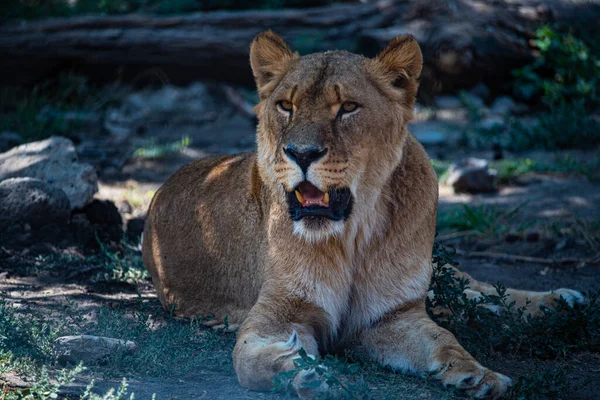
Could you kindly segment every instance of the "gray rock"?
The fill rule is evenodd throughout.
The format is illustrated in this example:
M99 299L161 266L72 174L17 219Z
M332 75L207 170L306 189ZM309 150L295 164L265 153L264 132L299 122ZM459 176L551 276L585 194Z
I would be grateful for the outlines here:
M78 336L66 336L57 338L54 343L53 353L58 362L62 364L83 362L84 364L98 362L122 352L129 353L136 352L137 348L135 342L112 338L87 335L80 335Z
M512 98L508 96L498 96L494 101L491 106L490 111L492 114L502 116L511 113L515 110L516 104Z
M453 187L455 193L486 193L496 191L495 185L496 171L490 169L487 161L483 159L471 158L467 158L451 165L445 183Z
M91 165L78 162L78 158L72 141L63 137L52 137L45 140L25 144L14 148L7 152L0 154L0 180L16 177L32 177L43 181L51 186L62 190L67 195L72 209L80 209L90 202L98 189L97 176L95 170Z
M23 225L28 224L35 229L49 224L66 225L69 219L71 210L68 197L62 190L51 186L41 180L30 178L11 178L0 182L0 224L0 231L5 229L16 223Z
M4 152L10 149L23 143L23 139L18 133L8 131L0 132L0 152Z
M456 96L444 95L435 98L435 106L439 109L454 109L463 107L463 104L460 98Z

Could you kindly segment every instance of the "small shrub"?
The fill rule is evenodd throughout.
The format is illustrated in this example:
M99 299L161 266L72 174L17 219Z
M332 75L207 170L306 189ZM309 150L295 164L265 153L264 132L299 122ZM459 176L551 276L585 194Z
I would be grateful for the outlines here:
M28 388L11 391L3 394L2 399L5 400L51 400L59 398L59 392L60 388L73 382L76 376L85 369L81 364L71 369L64 369L58 372L56 376L52 377L48 372L46 367L42 367L39 373L36 374L32 385Z
M149 278L148 272L143 265L142 258L140 251L132 248L126 243L122 243L122 251L114 251L96 237L97 242L100 247L100 251L101 255L95 258L95 261L101 265L102 269L92 279L93 282L117 282L133 284L139 283Z
M5 130L17 132L27 141L39 140L55 135L70 137L78 129L88 125L93 129L95 125L90 123L90 116L115 100L116 92L104 92L88 83L87 78L70 73L64 73L53 79L47 80L31 88L8 86L0 87L0 130Z
M28 357L45 360L50 358L53 340L57 337L58 328L47 321L44 321L33 318L23 318L14 307L4 302L0 301L0 350L8 351L17 358Z
M433 300L428 300L428 308L434 320L454 333L462 344L474 354L487 354L494 352L538 359L545 359L563 357L572 352L581 351L600 351L600 290L588 292L586 296L588 302L584 305L572 308L561 298L554 309L542 309L542 316L525 315L525 308L516 308L502 285L495 285L497 294L473 299L468 298L464 291L469 286L469 281L461 278L455 278L453 270L442 263L449 260L451 265L457 265L452 260L452 252L437 244L434 248L434 261L440 262L435 265L432 281ZM485 305L495 306L500 312L500 316L487 309ZM449 311L437 315L434 311L439 306Z
M529 100L540 97L545 104L550 107L579 100L587 110L597 106L600 100L598 88L600 87L600 60L593 54L585 43L570 33L557 32L549 26L544 26L536 31L536 37L535 44L540 52L540 57L531 64L514 71L515 81L515 91L517 96Z

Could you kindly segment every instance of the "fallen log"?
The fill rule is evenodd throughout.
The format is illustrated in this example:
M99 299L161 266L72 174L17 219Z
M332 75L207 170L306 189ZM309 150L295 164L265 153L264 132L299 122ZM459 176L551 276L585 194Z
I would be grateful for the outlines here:
M3 24L0 29L0 83L33 82L54 70L76 67L94 75L99 74L114 79L115 71L123 69L136 73L144 69L160 67L171 81L179 83L203 79L215 79L227 81L248 83L252 80L248 60L249 46L254 36L263 30L272 29L283 35L296 50L303 52L352 47L353 40L362 30L389 25L394 18L393 7L376 4L339 4L326 7L270 11L262 10L231 12L204 12L181 16L164 17L140 15L110 16L91 16L53 19L31 22Z
M533 61L536 51L531 39L535 38L535 29L547 23L565 26L585 27L595 31L599 29L597 22L600 18L600 3L574 0L451 0L422 2L412 1L390 27L363 30L359 39L359 51L369 54L372 49L381 49L394 37L402 33L412 33L422 46L425 63L422 79L421 92L432 93L471 87L484 81L493 91L508 92L513 82L512 71Z
M534 28L546 22L595 26L600 17L600 4L592 1L564 0L440 0L433 1L398 0L359 4L342 4L306 9L201 12L180 16L156 16L132 14L121 16L88 16L25 22L11 22L0 25L0 84L36 82L60 70L71 69L82 70L92 77L110 79L139 77L145 71L158 71L172 82L181 84L196 80L215 80L250 84L252 80L248 62L249 44L256 33L268 29L277 31L300 53L334 49L345 49L373 55L398 33L413 33L421 44L426 62L422 83L423 92L445 91L472 86L482 81L493 87L508 83L512 70L532 61L535 49L530 46Z

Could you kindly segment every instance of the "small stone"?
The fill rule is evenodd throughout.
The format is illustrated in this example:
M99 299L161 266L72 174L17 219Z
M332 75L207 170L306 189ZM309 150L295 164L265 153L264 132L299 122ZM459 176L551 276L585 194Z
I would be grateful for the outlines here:
M495 185L496 171L489 168L489 164L485 159L471 158L467 158L451 165L445 183L453 187L455 193L487 193L496 191Z
M0 153L10 150L10 149L23 143L23 139L18 133L8 131L0 132Z
M102 361L112 356L122 353L134 353L137 349L135 342L112 338L87 335L80 335L78 336L66 336L57 338L54 343L53 354L57 361L62 364L73 364L81 362L85 364Z
M503 116L511 113L514 111L516 104L512 98L508 96L498 96L494 101L491 106L490 110L491 114L499 116Z
M12 178L0 182L0 225L0 230L5 229L16 223L24 228L19 230L26 231L27 225L37 229L43 226L51 224L60 225L66 225L70 215L70 207L69 200L64 192L38 179L28 178Z
M434 102L436 107L439 109L455 109L463 107L463 104L460 98L456 96L443 95L435 98Z
M82 208L91 201L98 189L97 176L95 170L91 165L78 162L78 158L72 141L63 137L52 137L45 140L24 144L0 154L0 181L5 179L19 177L29 177L38 179L55 188L60 189L67 195L72 210Z
M540 237L540 236L539 232L535 231L533 231L527 233L525 238L527 242L535 242L539 241Z

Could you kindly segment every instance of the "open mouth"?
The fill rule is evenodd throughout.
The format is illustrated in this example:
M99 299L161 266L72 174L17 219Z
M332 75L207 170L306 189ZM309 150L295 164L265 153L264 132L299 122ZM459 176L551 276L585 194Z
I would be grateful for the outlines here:
M288 193L289 210L292 221L298 221L303 218L309 217L316 218L326 218L337 221L348 218L351 212L352 206L352 197L349 188L333 189L327 192L322 191L308 181L303 181L297 186L293 192Z

